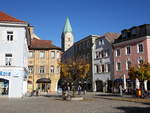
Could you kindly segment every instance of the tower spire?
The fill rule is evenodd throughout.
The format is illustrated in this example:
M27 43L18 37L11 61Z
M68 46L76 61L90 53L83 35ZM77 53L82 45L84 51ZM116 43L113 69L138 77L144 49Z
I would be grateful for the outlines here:
M74 38L71 25L70 22L69 17L66 18L66 23L65 23L61 38L61 46L63 49L63 51L65 51L69 49L73 44L74 40Z
M67 17L66 21L63 32L65 33L68 32L72 32L72 28L70 22L69 17Z

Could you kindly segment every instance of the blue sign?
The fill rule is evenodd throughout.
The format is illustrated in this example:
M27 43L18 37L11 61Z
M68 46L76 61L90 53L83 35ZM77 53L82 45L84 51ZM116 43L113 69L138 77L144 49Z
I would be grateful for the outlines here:
M0 76L11 76L11 72L6 72L0 71Z

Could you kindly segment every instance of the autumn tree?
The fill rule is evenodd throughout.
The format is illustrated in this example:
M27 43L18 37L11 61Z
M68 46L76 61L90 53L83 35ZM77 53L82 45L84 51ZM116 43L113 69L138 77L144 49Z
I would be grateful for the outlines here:
M90 66L88 62L87 64L87 61L83 59L79 59L75 60L71 61L71 60L67 63L61 63L61 79L62 79L67 82L69 83L76 84L79 80L84 79L86 79L88 75L87 73L89 72Z
M130 68L128 74L130 78L130 79L135 80L136 78L140 81L141 85L140 86L143 90L144 85L144 81L146 80L150 80L150 64L146 63L142 63L144 64L140 64L139 66L135 66Z

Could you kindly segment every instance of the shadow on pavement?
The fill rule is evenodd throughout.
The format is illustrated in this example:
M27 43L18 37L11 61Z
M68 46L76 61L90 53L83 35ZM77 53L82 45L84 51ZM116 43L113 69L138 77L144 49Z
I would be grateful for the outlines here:
M150 113L150 107L117 107L117 109L124 111L126 113Z

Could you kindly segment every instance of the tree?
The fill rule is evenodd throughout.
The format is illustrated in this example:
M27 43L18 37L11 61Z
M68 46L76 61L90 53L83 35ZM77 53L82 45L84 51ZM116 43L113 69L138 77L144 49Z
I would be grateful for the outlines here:
M146 63L145 64L141 64L138 66L130 67L128 74L130 78L130 79L135 80L137 78L139 81L144 82L146 80L150 80L150 64Z
M67 83L74 84L72 85L78 84L76 83L82 79L86 79L88 75L87 73L89 72L90 68L89 62L88 64L87 61L83 59L77 59L73 61L69 60L68 61L70 62L66 63L61 63L61 79Z
M150 64L147 63L143 64L145 63L138 65L140 66L135 66L130 68L128 74L130 79L135 80L137 78L140 82L141 83L140 88L142 89L143 95L144 93L143 89L144 87L144 81L146 80L150 80Z

